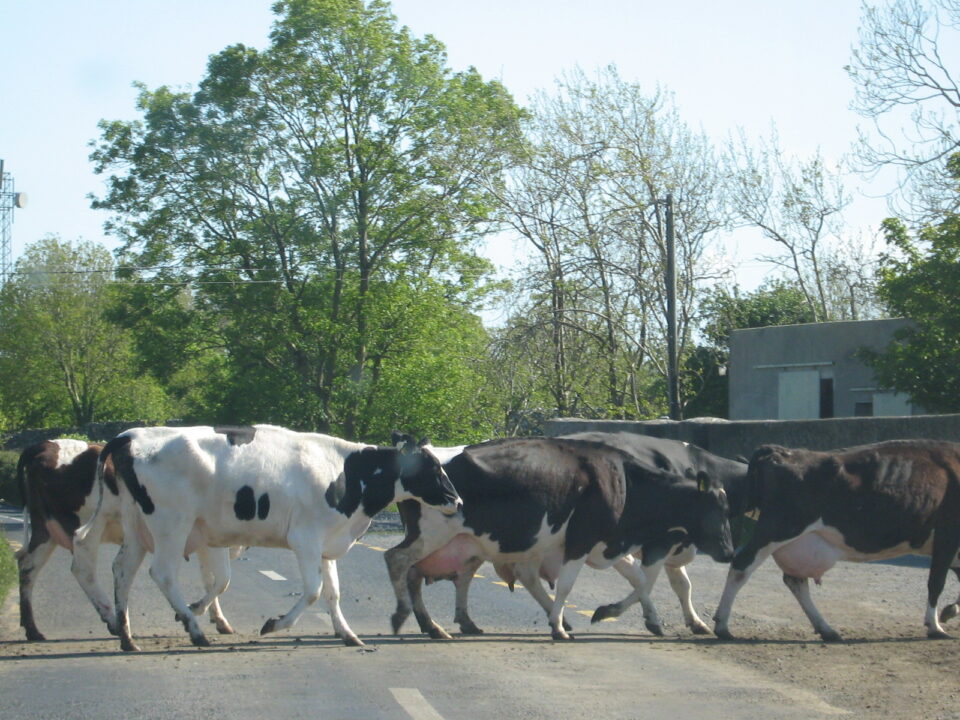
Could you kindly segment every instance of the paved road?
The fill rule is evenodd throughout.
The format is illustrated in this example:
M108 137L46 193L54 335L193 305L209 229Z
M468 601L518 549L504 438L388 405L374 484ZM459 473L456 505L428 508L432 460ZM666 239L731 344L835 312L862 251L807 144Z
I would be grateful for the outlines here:
M343 610L352 627L368 644L366 651L344 647L332 637L325 608L315 606L291 631L261 638L256 632L268 616L281 614L294 604L300 584L291 552L253 548L233 565L233 583L223 598L223 609L239 633L233 637L217 636L211 626L212 648L194 649L145 569L141 569L131 599L133 631L145 652L125 655L107 634L69 572L69 555L59 549L41 576L35 596L37 622L49 642L26 644L17 625L15 591L0 614L0 718L266 718L377 719L454 720L503 716L541 719L591 715L597 718L681 717L686 718L812 718L846 713L813 694L723 660L722 645L709 638L693 638L682 625L677 605L666 582L659 583L655 597L670 631L665 639L653 639L643 628L638 610L614 622L588 625L594 606L626 595L627 585L612 572L585 571L572 595L571 619L578 639L569 645L550 642L543 613L521 589L512 596L485 565L471 593L474 620L488 631L483 636L438 643L422 638L412 620L399 638L389 634L388 617L393 605L381 551L398 541L397 535L371 534L340 563ZM436 619L451 630L453 585L439 582L424 593ZM694 579L709 576L715 588L726 569L699 557L693 568ZM200 594L192 562L180 574L189 596ZM109 584L109 565L116 548L101 550L100 581Z

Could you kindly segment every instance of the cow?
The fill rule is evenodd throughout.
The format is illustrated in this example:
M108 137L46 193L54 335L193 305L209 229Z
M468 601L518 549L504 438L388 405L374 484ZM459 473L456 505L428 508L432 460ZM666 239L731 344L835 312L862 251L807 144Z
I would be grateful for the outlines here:
M433 637L450 637L429 615L419 599L410 605L409 571L415 564L420 575L431 577L451 577L488 560L496 566L538 571L556 585L556 597L549 602L551 634L555 640L572 639L563 620L563 603L584 563L600 568L616 565L639 591L648 625L659 626L659 618L645 588L645 572L660 565L675 547L691 540L720 562L732 556L726 497L721 486L701 472L696 481L642 466L628 453L598 442L549 438L513 438L470 446L443 466L464 502L462 515L443 516L425 507L418 508L417 534L408 533L403 541L384 555L397 599L397 609L390 622L397 633L413 608L422 629ZM620 566L623 557L643 549L643 564ZM540 583L524 583L533 593Z
M680 476L695 477L701 472L721 482L728 497L731 519L742 514L746 488L747 463L717 456L689 443L631 433L583 432L560 437L604 443L629 453L643 466ZM696 546L687 543L670 554L663 566L672 588L680 601L685 623L694 634L710 634L710 629L697 614L692 603L692 589L685 567L695 558ZM494 564L494 569L512 591L518 579L547 613L551 610L553 601L541 584L541 578L549 579L549 573L541 572L539 565L515 562ZM483 632L469 616L467 599L469 587L475 572L484 561L478 554L446 577L454 582L456 590L454 622L458 624L462 634L479 634ZM416 616L421 617L423 604L420 586L421 579L429 581L439 578L423 574L427 562L411 567L408 577L408 587ZM640 599L640 591L635 590L622 601L598 607L592 618L592 623L618 616ZM419 535L419 509L414 503L402 503L398 506L407 534L405 542L409 543ZM628 555L613 565L628 579L636 573ZM446 632L431 625L421 625L421 629L433 637L442 638ZM655 623L647 623L652 633L661 634L663 630ZM448 556L457 554L459 548L452 546L446 550ZM652 587L657 577L647 576L648 589ZM653 573L655 567L649 567L646 572Z
M816 581L839 560L860 561L882 560L910 553L931 555L925 621L928 638L948 637L940 623L956 614L956 605L947 606L938 620L937 605L948 570L960 568L960 444L927 440L896 440L832 451L815 451L770 445L758 447L750 461L748 475L750 490L749 507L760 511L752 537L735 554L714 619L716 636L732 640L728 624L735 597L755 570L770 554L783 572L783 579L820 637L827 642L841 641L841 635L828 624L810 599L809 578Z
M177 587L176 574L180 557L203 545L219 548L236 545L291 548L297 557L303 582L303 594L286 615L266 620L261 635L291 627L322 594L328 605L335 634L350 647L364 645L348 625L340 609L336 562L368 528L373 516L393 501L413 498L447 513L456 513L462 503L437 459L426 449L409 442L401 448L380 448L316 433L301 433L268 424L243 428L199 427L177 428L157 427L128 430L107 443L100 455L97 473L112 456L121 491L124 543L114 569L117 624L123 650L137 650L130 633L127 604L130 585L147 549L153 551L150 573L197 647L209 644ZM365 477L365 482L345 480L344 471ZM221 551L216 556L229 575L229 567ZM83 543L84 526L76 533Z
M84 549L77 552L85 555L74 574L110 631L116 633L113 604L96 581L96 567L99 544L103 542L119 544L122 540L118 497L112 461L104 466L104 477L107 490L100 499L93 492L98 457L103 445L65 438L40 442L23 449L17 464L17 479L24 504L24 542L16 554L19 572L20 620L28 641L42 641L46 639L36 626L32 602L33 589L39 573L58 545L74 553L74 535L78 527L92 518L98 502L101 506L98 524ZM222 613L218 601L210 604L210 618L220 633L232 633L233 629ZM201 559L202 574L207 585L215 581L208 574L203 553Z

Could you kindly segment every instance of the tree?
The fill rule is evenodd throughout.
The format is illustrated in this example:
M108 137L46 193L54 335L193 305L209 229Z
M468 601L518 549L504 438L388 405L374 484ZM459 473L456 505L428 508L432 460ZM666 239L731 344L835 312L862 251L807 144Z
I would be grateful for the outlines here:
M960 264L960 214L952 213L940 222L924 228L913 239L902 220L887 219L883 225L890 251L884 257L879 282L879 293L893 314L912 319L914 326L896 332L894 339L883 352L863 352L864 360L873 368L879 385L908 395L930 412L960 412L960 375L956 372L960 361ZM947 164L956 192L960 187L960 154L955 154Z
M155 381L136 374L129 333L102 318L110 302L109 284L112 279L113 261L107 249L89 242L69 243L52 236L28 246L17 262L13 277L0 289L0 384L4 389L0 413L7 416L12 427L55 425L79 425L105 418L165 419L173 408Z
M472 252L473 243L487 228L491 203L481 180L497 175L510 149L520 112L499 82L484 82L473 69L454 74L446 67L443 46L430 36L419 40L397 25L384 0L280 0L270 46L263 52L237 45L213 56L196 94L141 88L139 122L102 122L102 137L93 154L98 172L111 172L108 194L95 205L115 212L109 228L123 239L127 263L148 269L135 275L157 284L128 298L172 349L164 351L173 361L200 354L216 369L219 412L231 421L265 419L362 438L371 431L369 407L386 368L422 330L420 303L435 313L438 297L454 315L475 303L489 267ZM452 382L442 374L432 382Z
M853 109L872 122L874 134L861 131L858 152L864 171L874 173L892 166L900 171L900 186L906 195L901 211L919 223L936 221L946 212L958 212L960 203L944 169L948 158L960 148L960 87L949 64L957 59L950 52L960 41L960 4L955 0L895 0L884 7L863 3L859 43L846 70L857 88Z

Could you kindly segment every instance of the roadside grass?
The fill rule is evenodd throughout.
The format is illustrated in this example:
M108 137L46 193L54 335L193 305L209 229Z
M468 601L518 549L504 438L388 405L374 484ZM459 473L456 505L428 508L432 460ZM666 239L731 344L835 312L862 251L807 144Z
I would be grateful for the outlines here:
M4 534L0 530L0 606L5 600L7 595L16 583L17 577L17 566L13 550Z

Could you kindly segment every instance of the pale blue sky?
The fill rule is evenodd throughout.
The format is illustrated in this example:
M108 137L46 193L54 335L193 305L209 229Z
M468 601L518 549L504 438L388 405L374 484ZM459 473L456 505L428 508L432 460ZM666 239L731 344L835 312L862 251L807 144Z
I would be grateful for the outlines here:
M673 2L655 0L393 0L394 14L417 35L433 34L447 46L450 65L457 70L473 64L486 78L499 77L522 104L536 89L550 89L557 75L577 65L588 72L613 62L623 77L653 91L657 84L674 93L684 120L720 141L739 126L754 134L766 134L775 122L785 151L809 156L819 147L830 158L848 152L859 118L848 108L854 90L843 69L857 40L859 0L689 0ZM87 194L101 192L102 185L87 158L98 120L135 118L133 82L180 87L197 85L210 55L235 42L265 48L272 17L268 0L0 0L0 156L14 177L17 190L29 194L29 207L15 212L13 254L47 233L116 245L101 232L105 214L90 210ZM750 258L771 248L741 234L728 242L730 255L742 265L741 280L748 287L756 284L762 272ZM886 215L883 201L858 200L850 221L869 227ZM510 249L500 249L493 256L502 263Z

